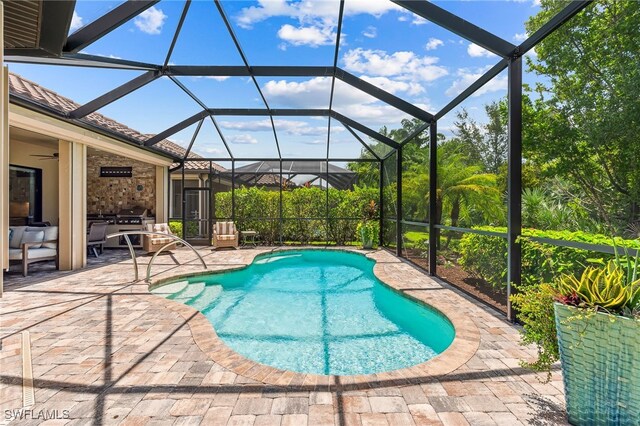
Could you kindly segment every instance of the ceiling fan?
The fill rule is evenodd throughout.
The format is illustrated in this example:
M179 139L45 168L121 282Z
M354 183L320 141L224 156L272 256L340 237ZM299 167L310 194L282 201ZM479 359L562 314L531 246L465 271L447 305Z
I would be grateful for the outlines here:
M33 154L29 156L37 157L40 157L40 160L58 160L59 158L59 153L54 153L50 154L46 154L44 155Z

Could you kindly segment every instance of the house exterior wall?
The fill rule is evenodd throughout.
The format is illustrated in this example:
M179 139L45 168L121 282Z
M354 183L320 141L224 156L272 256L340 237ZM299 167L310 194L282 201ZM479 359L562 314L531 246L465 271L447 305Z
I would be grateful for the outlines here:
M9 189L9 163L8 159L9 155L9 133L8 112L9 108L8 79L8 69L3 65L4 53L3 49L0 49L0 194L4 194L0 198L0 231L0 265L3 269L8 268L9 264L8 254L9 250L8 232L3 232L9 227L9 203L8 199ZM4 22L4 4L0 1L0 22ZM3 291L3 274L0 272L0 297L2 297ZM4 46L4 31L0 31L0 45Z
M95 149L89 149L87 155L87 212L91 214L104 213L117 213L120 209L141 206L147 209L150 215L156 215L156 169L155 165L132 159L119 155ZM102 166L125 167L132 167L132 178L116 177L100 177L100 170Z
M87 146L81 143L59 140L59 213L60 217L59 226L59 269L64 270L73 270L86 267L86 194L87 182L86 166Z
M56 140L59 155L58 166L58 185L54 192L58 200L58 212L60 263L61 269L65 270L83 268L86 264L87 167L87 151L89 147L97 149L151 165L149 169L153 177L145 187L150 187L154 193L158 191L168 192L166 171L173 161L162 155L146 151L122 142L26 108L8 102L8 72L3 73L2 98L2 116L14 127L43 135ZM8 201L9 137L3 133L0 155L0 164L2 191L0 191L1 220L3 229L8 229ZM8 269L8 243L7 232L1 232L2 266ZM158 197L154 197L151 209L157 210ZM162 169L165 180L158 178L158 168Z
M48 221L53 225L58 225L59 219L58 184L59 186L59 165L57 160L49 159L42 160L40 157L33 157L33 155L50 155L54 153L58 153L58 143L45 144L24 140L18 140L10 135L9 150L9 163L12 165L41 169L42 171L42 221Z

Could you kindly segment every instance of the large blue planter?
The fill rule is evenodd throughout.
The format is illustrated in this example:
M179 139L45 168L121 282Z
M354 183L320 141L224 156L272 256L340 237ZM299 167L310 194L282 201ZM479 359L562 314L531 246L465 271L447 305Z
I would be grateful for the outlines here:
M601 313L597 313L584 317L587 311L557 303L555 303L555 319L558 335L561 362L569 422L575 425L640 425L640 321ZM582 313L580 318L575 317Z

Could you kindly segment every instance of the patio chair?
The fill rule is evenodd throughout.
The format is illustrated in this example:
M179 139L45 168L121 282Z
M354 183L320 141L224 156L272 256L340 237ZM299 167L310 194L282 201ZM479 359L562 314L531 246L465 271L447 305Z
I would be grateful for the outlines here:
M22 273L25 278L28 274L28 265L37 262L48 261L55 260L56 269L58 269L58 226L41 227L11 226L9 229L9 258L10 262L22 264Z
M87 240L87 247L92 250L93 253L96 258L99 256L97 251L96 246L99 246L100 254L103 254L104 246L106 242L106 238L108 222L93 222L90 227L89 234Z
M158 224L147 224L147 231L152 232L157 232L160 234L152 235L143 235L143 249L149 253L155 253L167 244L173 241L176 241L176 243L167 247L166 252L170 252L170 250L175 249L178 242L169 236L166 237L161 235L160 233L169 235L173 235L168 224L166 223L160 223Z
M216 222L214 227L213 234L212 244L214 247L214 249L226 247L232 247L237 249L239 245L239 233L236 228L234 222L228 221L230 222Z

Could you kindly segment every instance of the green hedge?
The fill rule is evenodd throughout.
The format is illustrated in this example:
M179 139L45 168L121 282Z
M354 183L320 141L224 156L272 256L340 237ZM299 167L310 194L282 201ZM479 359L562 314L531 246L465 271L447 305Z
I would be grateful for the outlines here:
M327 241L340 245L359 240L356 234L356 227L371 199L378 203L379 191L375 188L364 188L356 187L352 190L339 190L330 188L328 193L329 213L327 218L327 192L317 187L309 187L283 191L282 196L283 223L282 236L284 241L304 244ZM267 244L278 243L280 234L280 218L279 213L280 191L256 187L235 189L235 221L239 230L254 230L258 232L260 240ZM215 217L220 218L232 218L231 192L221 192L215 194ZM343 218L353 218L356 220L347 220Z
M558 231L545 231L533 229L523 229L523 235L521 239L522 253L522 285L534 285L544 282L549 282L562 274L580 274L588 264L608 262L615 255L559 246L533 241L526 237L536 237L603 245L613 245L614 239L603 235L580 232ZM460 257L459 262L467 271L497 287L506 287L507 275L507 243L505 238L466 233L462 238L459 245ZM620 247L636 248L640 249L640 240L625 240L616 236L615 244ZM506 233L506 227L479 227L474 229Z

